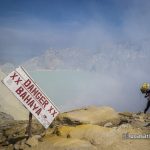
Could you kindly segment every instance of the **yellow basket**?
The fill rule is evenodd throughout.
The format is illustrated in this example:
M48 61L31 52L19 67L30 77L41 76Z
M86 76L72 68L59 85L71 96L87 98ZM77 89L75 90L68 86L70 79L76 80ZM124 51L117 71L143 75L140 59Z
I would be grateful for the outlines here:
M143 83L140 89L142 93L146 93L149 89L150 91L150 84L148 83Z

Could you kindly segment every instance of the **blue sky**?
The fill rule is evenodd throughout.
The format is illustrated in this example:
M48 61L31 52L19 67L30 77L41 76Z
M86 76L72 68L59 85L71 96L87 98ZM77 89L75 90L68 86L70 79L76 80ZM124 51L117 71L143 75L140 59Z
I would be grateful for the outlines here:
M44 19L51 23L60 23L74 21L79 21L84 22L90 19L97 20L98 22L99 14L109 19L115 19L115 21L117 21L121 18L117 18L119 17L119 13L122 13L123 9L121 11L121 5L118 7L116 2L111 0L60 0L43 0L45 1L37 0L26 1L12 0L6 0L2 2L1 9L1 16L4 17L13 17L17 19L24 17L24 19L29 18Z
M89 49L89 50L98 49L102 45L115 44L119 42L126 41L133 41L139 43L139 40L149 39L149 35L150 31L149 27L150 23L150 2L147 0L78 0L12 0L0 0L0 63L2 64L8 62L18 64L23 62L35 56L41 55L44 51L50 48L72 48L70 47Z

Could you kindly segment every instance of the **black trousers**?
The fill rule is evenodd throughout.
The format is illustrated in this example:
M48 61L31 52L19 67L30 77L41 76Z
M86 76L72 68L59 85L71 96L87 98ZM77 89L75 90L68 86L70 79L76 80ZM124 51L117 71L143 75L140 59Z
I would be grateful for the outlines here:
M148 101L147 104L146 109L145 107L144 113L146 113L150 106L150 101Z

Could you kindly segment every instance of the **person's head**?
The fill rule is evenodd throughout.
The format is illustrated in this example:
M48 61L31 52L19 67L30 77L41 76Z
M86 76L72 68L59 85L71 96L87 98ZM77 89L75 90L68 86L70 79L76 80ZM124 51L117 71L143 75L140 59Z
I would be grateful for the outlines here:
M143 83L140 89L142 93L142 94L147 93L150 89L150 84L148 83Z

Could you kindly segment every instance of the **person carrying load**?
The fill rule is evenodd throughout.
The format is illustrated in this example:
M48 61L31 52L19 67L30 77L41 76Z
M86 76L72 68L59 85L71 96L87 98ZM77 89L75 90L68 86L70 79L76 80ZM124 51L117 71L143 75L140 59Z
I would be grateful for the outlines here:
M145 109L144 110L145 115L150 106L150 84L148 83L143 83L140 89L143 95L144 94L145 94L145 98L147 98L148 102L147 100L147 105Z

